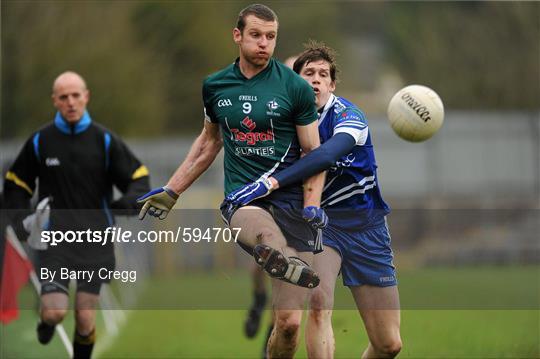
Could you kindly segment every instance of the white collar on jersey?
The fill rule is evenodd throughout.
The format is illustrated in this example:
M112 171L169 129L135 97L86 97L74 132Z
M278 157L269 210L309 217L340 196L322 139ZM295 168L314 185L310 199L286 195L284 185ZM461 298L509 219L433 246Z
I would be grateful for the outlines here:
M319 121L319 124L323 121L328 111L332 106L336 100L337 99L335 95L332 93L331 93L329 98L323 109L322 113L320 113L318 121Z

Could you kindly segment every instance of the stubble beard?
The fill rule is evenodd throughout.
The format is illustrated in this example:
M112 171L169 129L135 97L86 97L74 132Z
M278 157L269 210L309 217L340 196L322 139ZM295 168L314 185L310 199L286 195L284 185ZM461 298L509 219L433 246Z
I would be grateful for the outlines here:
M271 55L270 57L270 54L268 58L263 58L256 56L258 55L253 55L243 52L242 53L243 57L246 62L252 67L257 69L261 69L266 67L269 62Z
M246 58L247 61L252 67L260 69L265 68L269 61L269 57L268 59L258 58Z

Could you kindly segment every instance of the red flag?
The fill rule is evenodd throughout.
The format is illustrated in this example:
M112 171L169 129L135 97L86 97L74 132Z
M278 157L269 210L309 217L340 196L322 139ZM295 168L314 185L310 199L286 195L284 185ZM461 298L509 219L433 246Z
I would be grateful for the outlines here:
M0 286L0 322L6 324L18 317L17 296L19 291L27 282L33 269L31 261L26 256L17 239L13 238L7 234L12 231L6 231L5 235L6 237L2 276Z

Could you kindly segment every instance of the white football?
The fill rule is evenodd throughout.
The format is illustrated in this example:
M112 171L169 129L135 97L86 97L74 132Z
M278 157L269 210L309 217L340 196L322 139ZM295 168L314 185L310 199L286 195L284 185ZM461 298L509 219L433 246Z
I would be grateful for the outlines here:
M408 141L415 142L420 142L428 139L434 135L442 126L444 118L444 107L440 98L436 92L426 86L418 85L411 85L402 89L395 94L389 103L387 112L391 127L399 137Z

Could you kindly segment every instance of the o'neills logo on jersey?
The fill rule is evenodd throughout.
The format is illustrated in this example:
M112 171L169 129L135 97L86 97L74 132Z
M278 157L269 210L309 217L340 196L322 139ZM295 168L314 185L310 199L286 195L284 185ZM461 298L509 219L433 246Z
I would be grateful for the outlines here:
M241 127L248 132L243 132L238 129L230 129L235 141L242 142L246 142L247 145L254 145L259 142L274 141L274 134L272 129L269 129L263 132L259 132L253 131L256 127L256 123L251 119L247 115L241 122Z
M258 100L257 96L247 95L240 95L239 97L239 101L249 101L256 102Z

